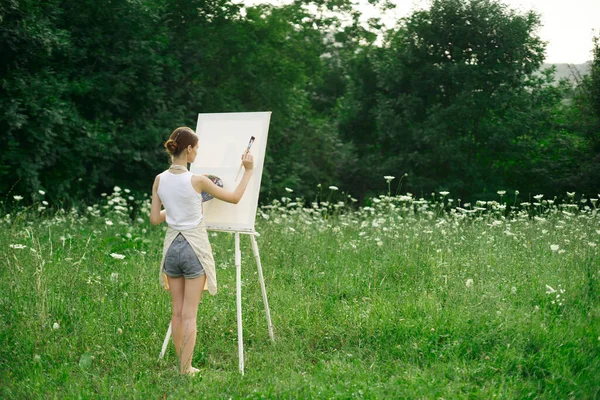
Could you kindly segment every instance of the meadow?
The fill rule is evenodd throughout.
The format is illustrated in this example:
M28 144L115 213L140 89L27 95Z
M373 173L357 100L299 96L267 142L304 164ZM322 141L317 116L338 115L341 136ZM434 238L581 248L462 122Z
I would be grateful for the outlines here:
M66 210L47 204L41 191L33 205L19 207L19 196L9 199L17 205L0 220L0 398L370 398L567 398L600 398L600 216L597 209L598 198L568 192L562 200L498 191L498 200L465 204L442 191L425 198L388 193L368 200L367 206L357 208L353 198L332 188L314 202L295 197L293 193L258 209L256 228L276 341L269 339L256 268L248 238L242 235L242 262L245 362L245 376L238 372L235 296L234 239L229 233L209 233L217 266L219 293L214 297L205 293L200 307L194 364L202 370L198 377L178 376L174 348L170 345L163 360L157 360L170 318L170 298L157 282L164 228L148 223L148 198L135 198L127 189L116 188L92 206Z

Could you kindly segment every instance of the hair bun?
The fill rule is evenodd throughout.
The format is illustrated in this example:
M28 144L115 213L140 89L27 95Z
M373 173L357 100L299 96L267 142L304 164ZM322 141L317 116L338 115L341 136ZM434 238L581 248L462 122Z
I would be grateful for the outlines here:
M176 152L178 150L179 146L177 142L173 140L170 139L165 143L164 147L168 150L167 151L172 154Z

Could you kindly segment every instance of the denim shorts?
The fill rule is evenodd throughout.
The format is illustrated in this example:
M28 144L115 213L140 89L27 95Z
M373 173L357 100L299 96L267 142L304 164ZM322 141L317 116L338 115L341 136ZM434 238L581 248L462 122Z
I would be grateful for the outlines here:
M182 276L186 279L190 279L197 278L205 274L204 269L192 247L181 233L179 233L170 246L167 252L163 268L165 274L170 277L177 278Z

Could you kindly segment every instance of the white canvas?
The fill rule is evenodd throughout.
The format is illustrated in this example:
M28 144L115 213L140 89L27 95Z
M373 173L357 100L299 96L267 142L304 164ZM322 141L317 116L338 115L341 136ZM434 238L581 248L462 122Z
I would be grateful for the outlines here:
M230 204L215 198L203 204L203 214L207 229L212 230L242 232L254 232L254 228L266 148L271 112L255 112L251 113L227 113L199 114L196 130L199 140L198 154L190 169L193 174L210 174L220 177L223 182L223 189L233 191L243 176L243 167L236 182L235 179L241 163L241 157L245 150L251 137L256 137L251 149L254 160L254 171L243 196L238 204Z

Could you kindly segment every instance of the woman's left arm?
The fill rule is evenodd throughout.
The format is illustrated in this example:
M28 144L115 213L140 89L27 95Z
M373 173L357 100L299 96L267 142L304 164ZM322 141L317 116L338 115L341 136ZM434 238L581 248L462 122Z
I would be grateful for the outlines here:
M154 225L158 225L166 220L166 210L161 210L162 203L158 195L158 187L160 179L160 176L156 176L153 186L152 193L152 198L150 214L150 222Z

